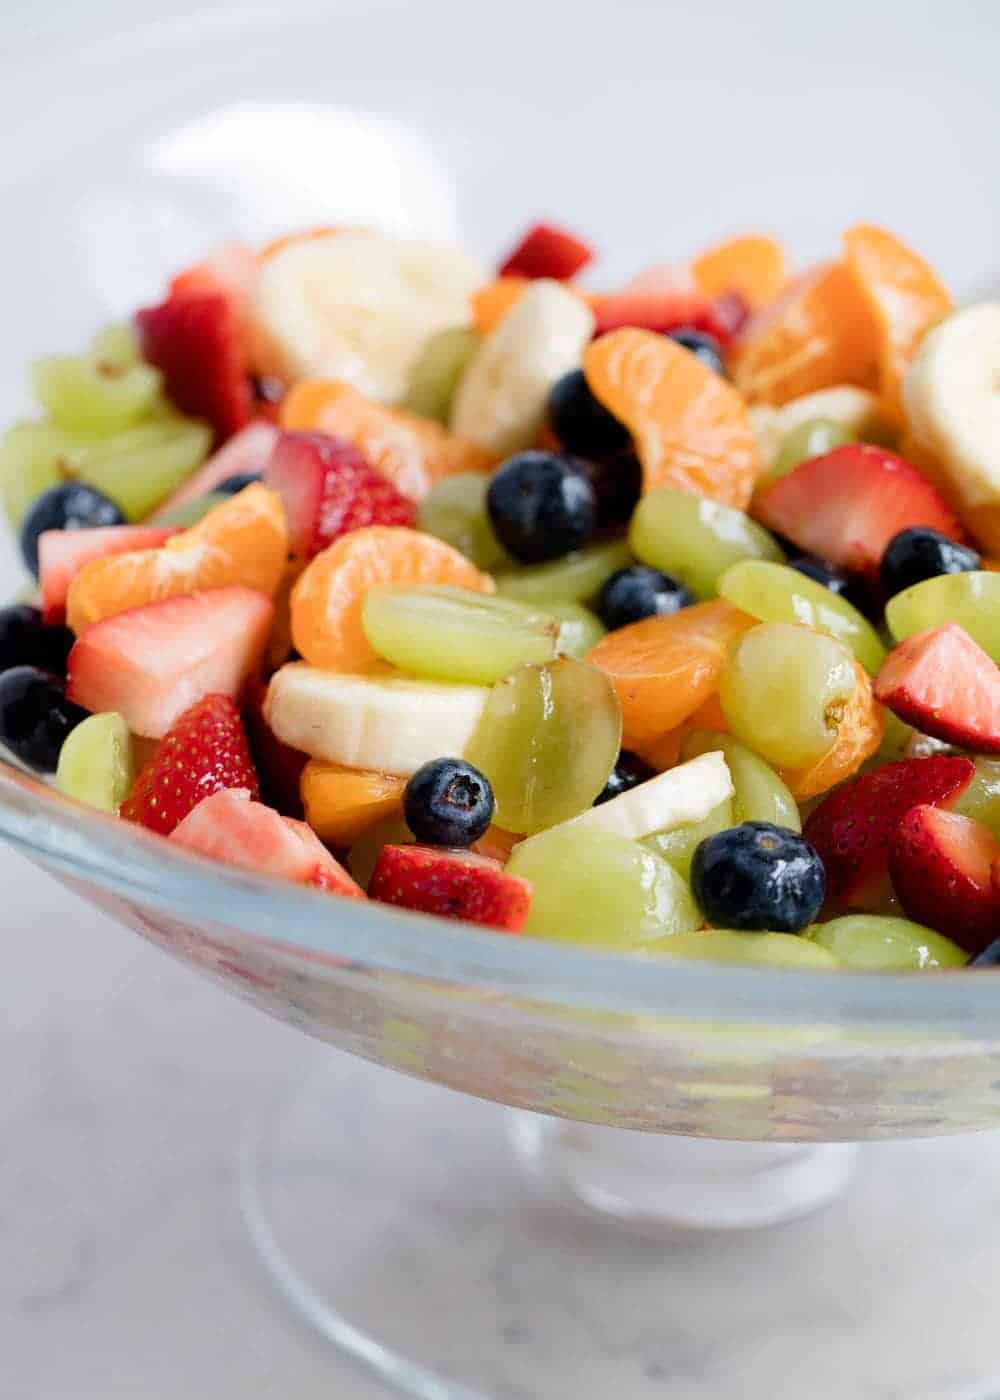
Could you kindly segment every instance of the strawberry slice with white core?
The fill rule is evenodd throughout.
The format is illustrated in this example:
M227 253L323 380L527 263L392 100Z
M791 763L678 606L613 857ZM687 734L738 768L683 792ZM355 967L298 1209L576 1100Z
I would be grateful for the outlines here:
M47 626L65 621L67 598L71 582L83 565L95 559L136 550L158 548L169 537L177 532L176 528L144 525L134 526L123 525L80 530L50 530L40 534L38 545L40 586L43 620Z
M952 622L915 634L905 640L887 657L875 684L875 698L922 733L982 753L1000 753L1000 668L959 624Z

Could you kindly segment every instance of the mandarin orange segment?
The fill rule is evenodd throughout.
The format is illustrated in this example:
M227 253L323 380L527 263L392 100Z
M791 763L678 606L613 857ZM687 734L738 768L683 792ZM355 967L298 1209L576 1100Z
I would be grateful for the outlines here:
M362 672L374 670L379 662L363 631L362 605L366 593L376 585L447 584L488 593L496 591L492 577L480 571L458 551L433 536L403 527L371 526L349 532L338 539L309 563L293 588L291 602L292 637L298 653L313 666L333 671Z
M518 276L499 277L475 291L470 299L473 327L481 334L487 334L495 328L519 299L530 283L529 278Z
M742 510L749 504L760 468L755 439L744 400L736 390L692 354L663 335L627 327L600 337L585 351L583 367L589 387L599 401L631 431L642 464L644 493L666 486L709 497Z
M288 552L287 528L281 496L261 485L253 484L208 512L196 525L171 537L161 547L100 558L84 566L71 585L67 601L68 625L77 633L92 623L166 598L240 584L274 597L284 574Z
M717 694L713 694L699 708L680 725L642 749L639 755L660 773L676 765L679 761L683 740L693 730L704 730L720 733L729 733L729 726Z
M786 284L789 276L785 250L778 241L768 235L746 235L727 240L706 250L691 262L691 272L699 288L709 297L714 299L733 291L738 292L752 311L774 299Z
M303 380L293 386L282 401L280 413L281 426L290 430L318 431L350 439L362 450L370 462L404 494L419 502L438 481L454 474L485 471L495 465L496 458L481 446L451 433L437 423L397 408L390 408L370 400L345 381Z
M336 846L350 846L379 821L401 818L406 779L375 771L350 769L324 760L311 759L304 767L300 780L300 792L307 823L323 841Z
M775 299L750 318L728 355L728 367L736 386L750 401L761 401L778 406L800 396L842 383L875 389L878 376L879 333L871 308L845 263L825 263L798 278Z
M953 309L952 298L926 261L889 231L870 225L858 225L846 231L843 237L847 265L878 326L879 344L878 352L879 388L886 410L899 422L903 416L901 389L903 377L927 331Z
M299 242L328 237L341 231L338 227L327 225L318 225L313 227L279 236L263 245L257 255L260 262L265 261L288 246Z
M886 728L886 711L874 699L872 682L866 670L855 660L857 684L840 724L834 744L816 763L806 768L794 770L780 770L780 775L798 802L802 802L820 795L852 775L879 749Z
M650 617L607 634L587 654L587 660L605 672L612 681L622 709L624 746L648 755L656 744L683 724L715 695L729 646L755 621L722 599L686 607L671 615Z
M509 832L495 825L491 825L480 839L474 842L471 849L478 854L497 860L506 865L515 846L523 840L522 836Z

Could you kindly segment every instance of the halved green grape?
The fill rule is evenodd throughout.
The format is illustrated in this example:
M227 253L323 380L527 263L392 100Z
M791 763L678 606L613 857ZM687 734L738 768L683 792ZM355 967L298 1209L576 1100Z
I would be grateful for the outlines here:
M655 833L642 839L642 844L662 857L686 880L690 879L691 864L696 847L707 837L737 825L734 815L732 799L726 799L714 809L701 821L680 826L668 831Z
M634 511L629 530L629 546L640 561L680 580L703 600L716 596L719 579L732 564L744 559L784 561L784 553L769 532L742 512L705 497L665 487L645 495Z
M66 794L105 812L116 812L129 793L135 776L135 766L131 733L124 719L117 713L108 712L91 715L80 723L67 737L60 750L56 774L56 785Z
M581 604L550 599L543 610L560 624L556 645L556 652L581 657L605 635L605 628L596 615L588 608Z
M216 506L232 499L231 495L220 492L210 492L203 496L187 500L176 506L157 515L155 522L159 525L188 528L196 524Z
M385 586L370 588L363 599L362 623L366 638L379 656L406 671L434 679L493 684L522 663L542 663L554 657L559 625L555 619L517 602L447 585Z
M90 354L97 361L123 368L127 368L140 362L142 358L139 341L134 325L128 322L112 323L105 327L94 336L90 345Z
M589 546L550 563L526 567L497 574L496 579L498 590L502 595L541 605L556 601L571 602L586 602L597 595L605 581L618 570L635 562L626 541L613 541Z
M196 420L176 419L145 424L76 452L77 476L104 493L117 503L130 522L142 521L206 459L212 443L212 429L207 425Z
M846 646L828 635L786 622L762 623L743 634L732 648L722 674L719 697L732 733L775 765L791 768L806 767L818 761L834 744L840 722L856 687L854 660Z
M1000 835L1000 759L977 757L975 761L976 772L970 785L951 806L954 811L983 823L996 835Z
M358 884L367 889L382 849L387 845L414 844L415 837L402 819L387 819L375 824L356 841L348 853L347 863L351 873Z
M574 657L563 656L545 665L521 665L493 687L477 730L464 756L489 777L496 801L496 823L508 831L531 835L589 809L609 778L620 748L622 724L620 707L614 689L604 673Z
M962 573L940 575L917 584L895 595L886 605L886 621L893 636L898 642L917 632L953 621L963 627L994 660L1000 664L1000 572L972 571Z
M799 833L802 825L798 805L787 786L767 762L731 736L707 730L692 730L682 741L680 759L687 761L707 752L718 751L724 754L734 788L732 803L734 826L750 821L765 821Z
M417 528L443 540L457 549L481 569L491 571L512 562L494 532L485 507L489 477L481 472L455 474L437 483L417 508Z
M74 432L113 434L136 424L149 413L160 392L162 379L158 370L142 362L127 365L89 355L67 356L43 356L32 365L32 382L36 396L58 426Z
M470 327L452 327L436 332L425 343L411 369L409 385L403 406L409 411L446 425L450 415L451 404L461 376L480 343L480 336Z
M667 937L649 951L688 959L799 970L836 970L842 965L835 955L827 949L796 935L777 932L754 932L714 929Z
M917 731L900 719L891 710L885 710L886 725L882 741L878 750L871 762L871 766L878 766L885 763L899 760L909 756L911 743Z
M5 510L11 525L16 531L35 498L46 490L65 481L74 474L72 468L74 441L67 433L47 421L28 421L12 425L0 439L0 476Z
M688 886L669 863L640 843L603 832L568 828L546 832L513 850L507 870L532 882L534 893L524 932L529 935L561 941L637 950L672 935L681 935L697 927L701 917Z
M799 623L828 633L846 644L870 674L876 674L885 659L885 649L875 630L863 615L848 602L797 570L780 563L748 559L731 566L718 582L719 594L748 614L765 622Z
M969 954L943 935L903 918L869 915L851 915L808 927L801 936L815 945L828 950L846 967L855 970L888 972L962 967L968 960Z
M844 425L831 418L816 417L800 424L787 433L783 440L773 467L767 477L768 484L789 473L804 461L831 451L835 448L854 441L854 437Z

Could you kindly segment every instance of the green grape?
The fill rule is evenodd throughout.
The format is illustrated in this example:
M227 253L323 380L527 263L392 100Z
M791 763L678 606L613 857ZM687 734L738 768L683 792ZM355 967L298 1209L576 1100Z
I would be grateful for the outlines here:
M885 649L874 629L864 616L848 602L797 570L780 563L748 559L730 567L719 581L719 594L748 614L765 622L784 622L799 623L830 634L846 644L869 673L876 674L885 659Z
M864 971L885 972L962 967L968 960L968 954L943 935L903 918L868 915L851 915L808 927L801 936L815 945L828 950L847 968Z
M79 477L115 500L130 522L142 521L206 459L212 443L212 429L199 421L176 418L170 421L148 423L88 447L77 453Z
M524 933L537 937L623 949L641 948L671 935L681 935L699 926L700 914L686 883L666 861L640 843L607 833L566 827L544 833L514 849L507 870L532 882L534 893Z
M720 751L724 755L734 787L732 803L734 826L750 821L765 821L799 833L802 824L798 806L787 786L769 764L733 737L712 731L694 730L684 737L681 747L681 759L686 761L712 751Z
M402 406L411 412L444 424L448 422L453 397L463 373L480 343L480 337L473 329L466 327L445 328L432 335L424 345L411 369L409 386Z
M72 477L75 442L67 433L47 421L34 421L15 424L0 438L0 476L5 510L12 527L18 529L29 507L38 495Z
M187 500L172 508L157 514L156 524L161 525L188 528L196 524L216 506L232 499L231 495L221 492L210 492L203 496Z
M159 371L142 362L130 365L86 356L46 356L35 361L32 367L32 380L36 397L58 425L70 431L112 435L134 425L148 414L160 392L162 381Z
M479 568L490 571L512 562L495 535L486 510L486 494L490 478L483 473L461 473L446 478L435 485L417 508L417 526L420 530L433 535L456 548Z
M871 762L871 766L880 766L885 763L901 760L909 755L911 742L917 731L900 719L891 710L885 710L886 725L882 741L876 754Z
M116 812L129 793L135 776L135 767L131 735L124 719L118 714L109 712L91 715L80 723L67 737L60 750L55 781L60 790L78 800L106 812Z
M434 679L490 684L500 680L521 663L541 663L553 658L559 626L555 619L514 601L451 586L431 585L423 586L383 586L369 589L363 600L362 623L368 641L379 656L406 671Z
M777 622L761 624L744 633L731 650L722 674L719 697L732 733L774 765L799 769L817 762L831 747L837 737L837 729L857 684L852 655L842 643L823 633L792 624Z
M627 543L623 541L614 541L590 546L553 562L521 568L498 574L496 580L500 594L526 602L544 605L554 601L569 602L586 602L596 596L604 583L612 574L634 562Z
M831 451L835 448L854 441L854 436L844 425L831 418L817 417L804 422L789 431L782 440L775 462L764 484L769 484L792 471L803 462Z
M951 806L954 811L984 824L996 835L1000 836L1000 759L977 757L975 761L976 772L969 786Z
M612 685L602 672L573 657L562 656L547 665L521 665L494 686L465 757L489 777L496 801L496 822L507 831L531 835L589 809L603 788L615 764L620 747L622 724L620 707Z
M641 499L633 514L629 530L629 544L637 559L682 581L700 598L709 599L716 595L719 577L733 564L744 559L784 561L785 555L770 533L744 513L710 499L679 490L665 488L649 493Z
M983 570L934 576L891 597L886 607L886 620L893 637L899 641L917 632L953 621L962 626L993 659L1000 664L1000 574Z
M90 354L96 361L122 368L128 368L140 362L142 358L139 342L134 326L128 322L110 324L96 334L90 343Z
M737 824L735 819L732 799L727 798L699 822L687 824L642 838L642 844L655 852L668 862L685 880L689 880L692 860L695 850L702 840Z
M545 606L545 612L560 624L555 651L581 657L605 635L605 629L596 615L582 604L553 600L549 600Z
M837 957L828 949L797 935L775 932L751 932L713 929L666 938L651 951L681 958L799 970L835 970L841 966Z
M405 823L400 819L386 819L375 824L356 841L348 853L347 863L351 873L358 884L367 889L382 849L387 845L414 844L415 838Z

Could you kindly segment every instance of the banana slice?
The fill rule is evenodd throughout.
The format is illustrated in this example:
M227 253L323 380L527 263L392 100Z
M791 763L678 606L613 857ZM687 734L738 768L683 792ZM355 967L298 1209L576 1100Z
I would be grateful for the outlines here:
M445 328L469 323L469 295L486 280L483 269L458 249L390 238L368 231L350 231L291 241L262 261L250 317L251 356L256 370L289 381L310 377L346 380L370 397L386 402L396 402L405 395L414 361L431 335Z
M478 349L459 383L453 403L450 426L453 432L476 442L502 458L532 445L544 421L548 397L553 384L566 373L579 367L585 346L589 343L595 328L594 314L580 298L555 281L543 279L532 283Z
M785 437L792 431L811 419L824 418L840 424L853 436L860 440L888 443L894 440L893 427L884 414L879 398L869 391L849 385L838 385L796 398L777 409L764 405L754 405L749 410L750 419L762 459L768 469L774 465Z
M302 663L290 663L275 674L270 683L265 706L266 720L279 739L313 758L323 759L349 767L409 776L430 759L462 754L479 722L490 691L488 687L428 682L394 677L354 675L325 672Z

